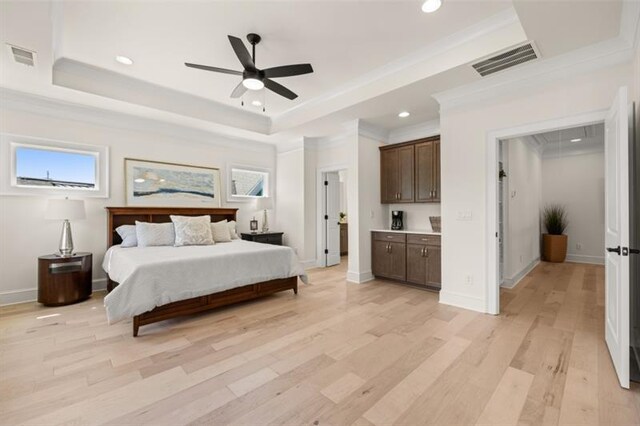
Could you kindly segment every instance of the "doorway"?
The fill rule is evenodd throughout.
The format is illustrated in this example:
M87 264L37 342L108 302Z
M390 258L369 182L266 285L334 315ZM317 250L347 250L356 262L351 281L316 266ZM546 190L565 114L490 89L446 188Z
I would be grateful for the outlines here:
M324 170L320 172L319 206L318 263L319 267L329 267L343 264L347 265L348 247L347 185L348 175L346 169L341 168L333 170Z

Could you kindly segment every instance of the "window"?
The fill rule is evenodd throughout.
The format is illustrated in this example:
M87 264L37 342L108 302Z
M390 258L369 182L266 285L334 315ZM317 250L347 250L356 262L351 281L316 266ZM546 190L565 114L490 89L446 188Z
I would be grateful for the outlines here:
M269 178L269 172L264 170L244 168L232 167L230 173L230 188L229 193L231 199L251 198L264 197L268 196Z
M0 166L3 170L0 185L3 194L14 194L69 195L97 197L108 197L108 183L107 166L108 148L55 141L44 140L11 135L1 135L2 147L0 154Z

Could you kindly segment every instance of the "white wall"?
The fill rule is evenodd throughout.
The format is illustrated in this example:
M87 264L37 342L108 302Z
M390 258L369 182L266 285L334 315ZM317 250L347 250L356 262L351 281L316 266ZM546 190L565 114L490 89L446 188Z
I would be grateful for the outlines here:
M467 105L441 110L442 214L443 235L442 240L442 290L440 294L441 302L487 312L487 238L496 238L487 234L486 212L487 204L486 178L487 132L610 108L618 87L631 84L631 69L629 65L618 65L609 68L577 75L570 75L563 79L538 85L532 85L479 104ZM458 212L471 212L471 220L458 220Z
M245 203L226 203L226 170L229 163L252 165L270 169L275 173L275 151L272 145L252 144L241 149L230 146L229 141L224 144L214 144L222 139L212 135L211 143L191 141L153 132L153 128L144 132L79 121L73 118L65 119L16 110L10 110L3 107L0 111L0 131L10 133L94 145L110 146L110 198L86 198L87 219L72 224L76 249L94 253L94 287L103 287L105 275L100 267L106 248L106 216L105 206L121 206L125 204L124 193L124 159L127 157L221 168L223 206L240 208L238 220L239 230L248 230L248 221L256 212ZM61 223L43 220L46 198L26 196L0 196L0 304L36 299L37 275L37 256L57 251ZM271 212L274 223L277 219L275 213Z
M441 208L440 203L409 203L405 204L391 204L385 205L383 226L389 228L391 225L391 212L394 210L400 210L404 212L403 219L404 217L403 223L406 230L428 231L432 230L429 218L431 216L440 216L441 212Z
M304 153L302 148L298 148L284 153L278 153L277 158L276 201L277 221L274 229L284 232L284 244L293 248L298 254L300 259L304 261L304 214L304 180L299 178L304 175Z
M514 138L502 142L506 161L504 165L507 176L504 178L506 198L507 213L505 223L505 240L504 284L510 287L514 285L532 265L540 259L540 209L542 180L541 175L542 170L540 153L535 150L522 138Z
M568 237L568 251L567 260L582 262L604 264L604 240L605 236L604 227L604 151L595 153L576 155L567 155L555 157L544 157L542 161L542 206L554 203L561 204L566 207L568 222L566 233Z

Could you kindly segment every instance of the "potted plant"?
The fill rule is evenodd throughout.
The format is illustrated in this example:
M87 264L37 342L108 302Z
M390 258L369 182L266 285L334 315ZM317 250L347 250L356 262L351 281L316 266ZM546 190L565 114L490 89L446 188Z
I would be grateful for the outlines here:
M543 234L543 252L544 260L557 263L564 262L566 257L568 241L568 236L563 233L568 225L565 207L559 204L553 204L545 207L543 211L543 223L548 233Z

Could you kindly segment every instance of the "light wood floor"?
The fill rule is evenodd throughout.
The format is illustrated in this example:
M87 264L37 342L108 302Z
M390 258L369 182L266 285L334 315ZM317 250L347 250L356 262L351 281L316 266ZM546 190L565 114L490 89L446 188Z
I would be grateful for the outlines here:
M131 323L107 326L100 293L82 304L58 308L43 308L31 303L0 309L0 423L5 424L251 424L375 425L398 424L588 424L619 425L640 423L640 394L637 387L625 392L617 384L603 337L603 268L573 264L541 264L513 290L502 291L503 313L499 316L484 315L438 304L436 294L381 281L359 285L346 283L344 266L311 271L312 286L302 286L297 298L291 292L189 318L142 327L140 338L131 338Z

